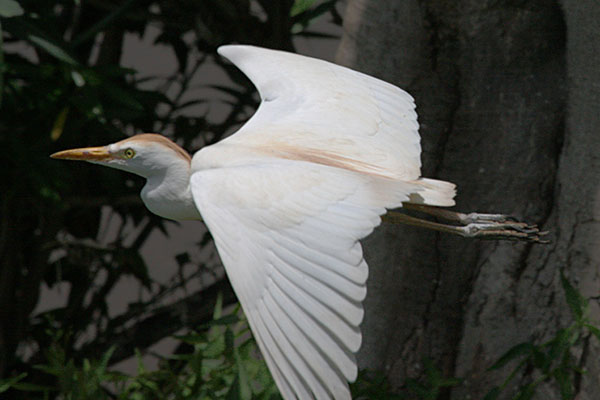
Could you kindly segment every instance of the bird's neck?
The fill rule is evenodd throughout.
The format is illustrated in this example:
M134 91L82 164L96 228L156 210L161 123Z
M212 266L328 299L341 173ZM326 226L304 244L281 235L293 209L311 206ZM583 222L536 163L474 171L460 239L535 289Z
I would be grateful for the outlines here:
M146 177L147 181L141 192L142 199L148 209L155 214L167 219L178 220L195 220L202 219L194 203L191 191L190 182L190 168L189 163L182 163L179 164L154 173Z

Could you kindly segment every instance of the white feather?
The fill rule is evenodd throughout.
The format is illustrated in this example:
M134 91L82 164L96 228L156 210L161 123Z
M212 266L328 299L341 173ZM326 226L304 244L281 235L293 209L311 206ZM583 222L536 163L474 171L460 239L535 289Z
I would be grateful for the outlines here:
M343 67L298 55L248 46L224 46L218 51L235 63L256 85L263 101L256 114L235 135L197 152L192 161L191 189L195 203L213 236L227 273L246 314L253 333L284 399L350 399L348 383L357 377L357 368L354 353L359 349L362 339L359 327L364 313L361 301L365 298L368 269L359 240L369 234L381 221L380 215L412 199L429 204L450 204L454 193L454 184L420 178L420 150L417 121L412 97L397 87Z
M259 166L249 165L244 168L216 168L196 171L191 178L193 195L204 220L211 231L229 277L247 315L251 327L263 352L268 352L267 360L276 365L281 376L273 374L280 387L289 386L295 395L285 399L304 398L306 389L315 396L322 391L321 383L330 384L331 377L338 376L333 387L326 386L329 394L337 399L348 399L346 379L354 380L357 372L353 354L359 349L361 342L359 326L363 316L362 300L366 292L367 265L364 261L359 240L380 222L378 216L389 205L409 197L406 192L397 200L398 195L363 193L377 187L389 189L393 181L322 165L290 160L271 160ZM339 230L338 219L344 227L343 232ZM285 209L295 210L286 217ZM277 219L270 219L269 215L277 215ZM273 344L276 348L265 349Z

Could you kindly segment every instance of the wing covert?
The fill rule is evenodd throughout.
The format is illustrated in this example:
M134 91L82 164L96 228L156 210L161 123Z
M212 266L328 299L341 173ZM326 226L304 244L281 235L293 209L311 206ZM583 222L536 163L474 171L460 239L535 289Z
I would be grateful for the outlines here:
M410 95L396 86L353 70L321 60L285 52L243 45L229 45L218 48L219 53L229 59L247 75L257 88L262 100L260 107L248 122L235 134L224 141L267 148L278 157L305 160L332 165L351 165L352 169L405 180L416 179L420 176L420 140L414 101Z

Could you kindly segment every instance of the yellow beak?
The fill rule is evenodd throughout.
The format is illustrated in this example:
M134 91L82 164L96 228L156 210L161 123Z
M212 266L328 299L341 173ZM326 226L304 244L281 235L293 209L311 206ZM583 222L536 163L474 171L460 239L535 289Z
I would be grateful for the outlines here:
M101 147L93 147L73 149L61 151L55 153L49 156L52 158L59 159L73 160L94 161L107 161L114 158L105 145Z

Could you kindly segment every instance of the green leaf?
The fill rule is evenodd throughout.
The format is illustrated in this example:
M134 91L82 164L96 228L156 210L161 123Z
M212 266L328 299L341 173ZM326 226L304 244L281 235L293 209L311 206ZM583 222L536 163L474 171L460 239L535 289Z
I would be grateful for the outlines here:
M113 354L116 349L116 345L113 345L104 353L100 361L99 368L101 372L105 372L108 367L108 365L109 361Z
M405 380L405 384L408 390L413 393L417 395L420 398L429 398L430 394L430 390L425 386L417 381L417 380L410 378Z
M114 10L84 32L77 36L72 42L73 46L76 47L84 43L89 40L93 39L97 34L107 28L110 24L115 22L119 18L127 11L129 7L133 5L138 0L127 0Z
M264 388L272 387L276 386L271 374L264 360L260 359L261 360L257 360L259 368L255 376L255 381Z
M444 378L439 381L438 384L439 387L452 387L456 386L461 385L464 380L465 379L461 378L454 377L452 378Z
M571 400L574 394L573 387L568 370L561 368L557 368L554 372L554 376L558 384L561 394L561 400Z
M426 377L427 375L428 382L432 383L436 387L438 383L442 377L441 371L438 369L431 359L427 358L426 357L423 361Z
M316 2L316 0L295 0L290 10L290 17L294 17L306 11L312 7Z
M92 369L92 365L90 360L86 358L83 361L83 371L87 373L91 371Z
M8 18L22 15L24 12L22 8L19 3L13 0L0 0L0 17Z
M52 129L50 133L50 137L53 142L59 139L63 132L67 116L69 111L69 106L63 108L57 116L54 122Z
M600 329L592 324L586 323L585 326L600 342Z
M78 63L67 51L62 48L56 43L49 40L33 34L28 35L28 40L33 44L42 49L51 55L60 60L68 64L74 65L78 65Z
M25 373L21 373L21 374L9 379L0 380L0 393L4 392L8 390L12 387L19 381L25 378L28 375Z
M554 339L550 343L550 349L548 355L549 361L555 360L562 357L562 356L565 351L569 346L570 339L571 335L571 329L560 329L557 333Z
M217 318L201 325L201 327L205 329L208 328L215 326L223 326L232 325L240 321L240 317L234 314L229 314L225 316L220 318Z
M239 387L239 376L236 376L227 393L226 400L240 400L241 398Z
M537 368L545 372L546 373L551 363L552 359L551 357L547 356L547 354L539 349L538 347L534 347L532 351L532 357L533 365Z
M109 84L105 84L107 85L102 86L102 91L108 98L112 100L116 103L126 107L131 110L140 111L144 111L143 105L136 99L131 91L122 89L116 86Z
M173 338L181 341L188 344L192 344L205 343L207 339L203 336L195 332L191 333L186 335L174 335L172 336ZM174 356L176 355L171 355Z
M142 354L138 348L135 349L135 354L137 367L137 371L138 375L144 374L146 371L143 360L143 358Z
M251 400L252 396L252 391L249 378L243 362L236 348L234 351L234 357L236 365L237 373L236 381L238 381L239 389L239 398L243 400Z
M337 0L330 0L324 2L320 4L314 8L309 7L304 9L304 11L294 16L293 17L293 23L291 29L291 34L299 34L312 24L319 18L331 10L336 4Z
M70 65L80 67L78 62L69 52L65 43L58 37L54 37L49 33L41 29L35 25L29 23L20 18L15 19L10 19L6 20L6 24L12 35L17 38L28 41L33 45L43 50L54 57Z
M517 345L508 350L505 354L500 357L487 371L498 369L502 367L511 361L525 355L529 356L533 351L535 347L532 343L526 342Z
M566 299L566 301L572 312L577 322L582 322L585 311L587 307L587 302L585 298L576 290L566 278L564 274L564 270L561 270L560 274L561 282Z
M223 309L223 296L222 292L218 292L213 312L213 322L218 319L221 318Z
M483 399L484 400L496 400L500 394L501 392L501 388L497 386L496 386L490 390L485 396Z
M18 382L13 385L13 388L20 391L43 392L57 391L58 389L57 388L45 385L41 385L25 382Z
M203 352L204 357L209 358L216 358L220 356L226 349L226 341L224 335L219 335L214 340L209 343L206 348Z
M234 337L232 330L228 327L225 331L224 337L225 339L225 347L226 345L225 351L230 355L236 350Z
M61 370L53 366L47 365L34 365L33 368L44 372L50 375L59 376L61 375Z

